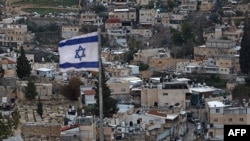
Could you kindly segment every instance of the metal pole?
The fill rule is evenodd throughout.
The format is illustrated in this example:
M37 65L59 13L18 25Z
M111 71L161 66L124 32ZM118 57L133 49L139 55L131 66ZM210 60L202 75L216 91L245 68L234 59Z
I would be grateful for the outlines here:
M100 28L101 24L101 21L99 21L98 28L98 49L99 65L99 74L98 76L99 80L98 85L99 83L99 106L100 122L100 141L104 141L104 136L103 121L103 102L102 87L102 66L101 61L102 63L101 54L101 26Z

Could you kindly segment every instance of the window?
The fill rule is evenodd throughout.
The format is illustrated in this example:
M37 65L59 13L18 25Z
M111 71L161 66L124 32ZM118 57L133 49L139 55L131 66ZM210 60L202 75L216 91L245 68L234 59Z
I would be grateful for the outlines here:
M230 118L229 117L228 122L232 122L232 118Z
M220 113L220 109L216 109L216 113Z
M155 122L153 120L149 120L149 123L152 124Z
M168 93L163 93L163 96L168 96Z
M218 122L218 118L214 118L214 122Z
M121 92L125 92L127 90L125 88L121 88Z
M242 118L240 118L239 121L242 122L245 120Z

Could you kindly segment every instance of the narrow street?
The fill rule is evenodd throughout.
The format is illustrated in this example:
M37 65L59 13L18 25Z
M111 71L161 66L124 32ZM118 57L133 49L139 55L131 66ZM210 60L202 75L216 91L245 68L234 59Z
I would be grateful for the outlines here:
M187 124L189 129L187 133L183 136L183 141L192 141L196 138L195 137L194 133L195 127L193 123L188 122L188 124Z

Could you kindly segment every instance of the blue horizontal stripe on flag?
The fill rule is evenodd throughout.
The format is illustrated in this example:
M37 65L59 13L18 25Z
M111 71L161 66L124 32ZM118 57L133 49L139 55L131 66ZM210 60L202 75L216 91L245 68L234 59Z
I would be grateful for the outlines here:
M59 65L59 68L65 69L73 67L74 68L80 69L83 68L99 68L98 62L82 62L80 63L64 63Z
M61 47L73 45L85 43L98 42L98 36L89 36L91 37L86 37L71 39L67 40L64 42L60 42L58 45L58 47Z

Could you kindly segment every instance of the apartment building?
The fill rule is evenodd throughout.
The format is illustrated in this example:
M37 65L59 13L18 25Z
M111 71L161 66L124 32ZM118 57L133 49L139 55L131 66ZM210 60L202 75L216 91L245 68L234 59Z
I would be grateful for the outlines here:
M208 137L211 139L223 140L224 132L224 125L230 124L231 125L246 125L250 124L250 109L247 102L245 102L245 107L242 107L232 106L232 103L227 103L230 105L225 104L221 101L209 101L208 103L207 101L206 109L208 113L208 122L209 126L208 131Z
M148 5L151 0L136 0L136 3L142 6L144 6Z
M73 37L79 35L79 27L75 26L70 26L62 25L61 33L61 37L65 39L68 39Z
M216 62L216 66L218 66L219 70L218 68L218 73L221 74L229 74L236 73L240 71L239 56L226 57L220 56L222 57L217 58Z
M169 26L170 26L175 29L179 29L180 25L184 22L187 17L187 15L185 14L172 14L170 17L170 22Z
M127 8L123 9L115 9L111 12L109 14L109 18L114 17L112 18L117 18L121 19L122 22L131 22L136 21L136 9L132 8Z
M153 36L153 32L152 32L151 28L137 28L135 29L131 29L130 32L131 35L138 35L142 37L149 38Z
M27 40L27 34L28 32L27 25L15 24L3 24L1 25L0 26L0 46L9 47L13 47L19 49Z
M181 62L190 61L186 59L179 59L164 57L160 58L156 57L152 57L152 59L151 57L149 61L148 65L149 63L150 70L155 71L162 71L166 70L166 68L178 69L176 67L176 65ZM180 68L179 69L180 71Z
M112 95L126 94L130 94L130 83L127 81L117 78L118 79L114 78L109 79L107 82L106 82L110 90Z
M231 40L218 40L214 39L216 40L211 40L206 42L206 44L201 46L195 47L194 48L194 59L197 60L207 60L208 58L212 58L217 57L221 55L229 55L229 50L236 47L236 42L235 42Z
M80 24L91 25L95 25L99 22L100 18L97 14L93 13L81 13L79 21Z
M147 106L159 106L164 107L164 106L168 107L169 106L180 105L181 109L185 109L187 104L186 101L186 96L189 95L189 90L186 83L180 82L165 82L161 83L152 83L144 85L144 86L141 91L141 104Z
M110 18L106 20L105 25L105 30L113 29L117 29L122 27L122 24L120 19L118 18Z
M150 58L154 56L157 57L170 57L170 54L167 52L166 51L164 48L158 48L156 49L146 49L140 50L136 53L133 56L133 61L138 62L142 62L146 64L148 64L150 60Z
M208 11L212 10L214 4L213 0L212 1L210 0L202 0L202 2L200 6L200 10L203 11Z
M244 13L250 10L250 3L246 4L237 4L236 6L236 10L241 11Z
M155 19L155 23L157 24L161 24L165 26L168 26L170 23L170 19L171 15L168 13L160 13L158 11Z
M154 9L140 9L139 14L139 23L146 23L153 24L155 20L156 10Z
M115 66L109 66L105 68L106 72L107 72L109 77L126 77L131 75L131 69L128 67L124 65L117 65Z

